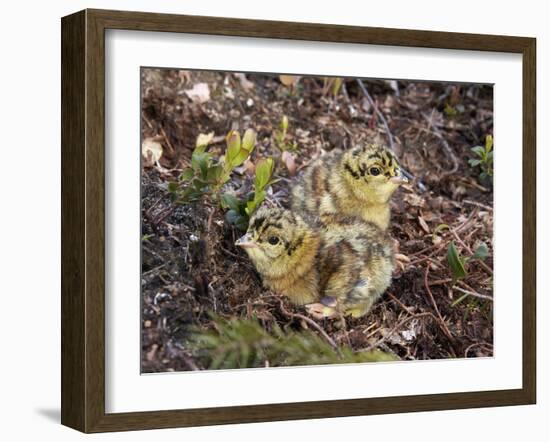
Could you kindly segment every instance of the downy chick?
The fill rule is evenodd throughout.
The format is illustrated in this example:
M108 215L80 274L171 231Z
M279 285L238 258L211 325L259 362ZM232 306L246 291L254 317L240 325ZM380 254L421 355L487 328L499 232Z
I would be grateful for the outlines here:
M344 152L336 150L317 160L305 170L301 179L291 192L291 207L293 211L300 214L310 222L318 220L325 224L329 223L331 215L341 215L358 217L365 221L374 223L384 231L388 228L390 220L390 198L400 184L407 183L408 179L403 174L395 155L386 147L374 143L353 148Z
M392 242L389 236L372 223L367 223L355 218L338 216L333 218L330 228L315 229L307 224L301 217L287 210L261 208L251 217L248 232L235 243L244 248L261 276L266 286L289 297L292 302L300 305L305 304L320 303L324 304L324 315L331 316L332 312L337 311L357 317L362 316L368 312L375 301L390 284L393 268L393 251Z

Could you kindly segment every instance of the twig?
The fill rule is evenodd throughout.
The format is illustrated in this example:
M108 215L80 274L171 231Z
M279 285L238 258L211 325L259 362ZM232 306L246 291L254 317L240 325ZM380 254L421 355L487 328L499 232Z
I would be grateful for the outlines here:
M149 215L151 214L153 209L165 198L165 196L164 194L154 202L146 211L147 215Z
M378 108L377 104L374 101L361 79L356 79L356 81L365 96L369 102L369 103L373 108L378 118L382 123L384 127L389 141L390 148L393 152L394 148L394 144L393 137L388 124L385 118Z
M443 318L440 312L434 297L429 286L428 280L429 270L429 265L427 265L424 277L424 285L433 305L439 319L440 324L444 332L450 340L454 339Z
M493 297L475 292L476 291L467 290L457 286L454 286L453 289L457 290L465 294L473 296L477 298L493 301Z
M451 232L459 244L463 246L470 254L473 254L473 252L469 246L458 236L455 230L451 229ZM495 274L494 273L492 268L488 266L485 262L481 260L477 260L477 263L483 268L491 275Z
M459 164L455 154L443 135L437 127L433 124L432 117L428 117L426 114L422 113L422 116L427 120L428 124L428 129L440 140L442 145L443 145L444 149L450 157L453 164L452 170L448 171L443 171L441 175L445 176L453 174L458 170ZM432 115L433 117L433 110Z
M142 277L144 277L156 272L162 268L167 264L165 261L164 263L147 271L142 273Z
M200 369L190 357L186 355L182 355L182 359L187 366L193 371L200 371Z
M174 147L170 141L162 125L159 125L161 133L167 144L171 152L171 154L174 154L176 151Z
M437 320L433 314L429 312L421 312L423 313L414 314L405 318L393 327L388 333L373 344L364 349L357 350L360 352L366 352L371 351L386 341L395 334L395 332L408 322L413 319L426 316L430 316Z
M141 113L142 117L145 121L151 130L152 128L153 130L153 125L147 117L146 117L144 112Z
M177 206L171 206L171 207L161 214L158 219L154 221L155 226L156 225L158 225L162 222L170 215L175 211L176 207Z
M431 281L429 283L430 286L443 285L448 284L446 283L452 282L452 278L448 278L446 279L442 279Z
M481 342L477 342L472 344L467 347L464 353L464 357L467 358L468 352L469 352L471 348L478 346L486 347L487 349L492 350L492 345L488 343Z
M394 295L388 292L388 294L392 300L396 302L401 308L411 315L418 315L411 310L411 309L404 304ZM430 316L437 322L439 322L438 319L433 313L429 312L422 312L422 314L426 314Z
M484 204L477 202L465 199L464 198L463 203L476 206L492 212L493 210L493 208Z
M469 217L461 224L456 228L453 230L457 233L465 229L466 229L466 227L470 228L472 223L472 222L477 215L478 213L478 209L474 208Z
M458 243L467 250L468 253L473 254L473 252L469 246L460 238L454 229L450 229L451 234L452 234Z
M296 318L303 320L317 330L334 349L340 354L340 351L338 346L335 342L316 322L309 318L301 314L296 313L292 313L288 311L284 308L283 300L280 298L280 309L283 314L288 317L293 319Z
M404 310L408 313L412 315L414 314L408 307L399 300L396 296L389 292L387 292L387 295L395 302Z

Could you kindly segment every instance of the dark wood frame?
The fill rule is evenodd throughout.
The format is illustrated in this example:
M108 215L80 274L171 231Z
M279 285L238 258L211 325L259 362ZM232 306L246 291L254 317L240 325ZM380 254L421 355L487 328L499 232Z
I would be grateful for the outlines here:
M84 432L114 431L344 416L528 404L536 403L536 159L536 40L532 38L298 23L99 10L85 10L62 18L62 360L62 423ZM117 29L222 35L401 46L518 53L523 55L523 385L521 389L309 402L279 404L105 414L105 346L104 259L105 241L104 220L105 176L104 33L105 29Z

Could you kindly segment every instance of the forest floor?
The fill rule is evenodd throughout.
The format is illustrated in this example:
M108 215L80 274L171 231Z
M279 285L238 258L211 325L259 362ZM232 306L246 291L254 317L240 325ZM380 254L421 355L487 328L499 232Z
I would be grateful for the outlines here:
M223 209L206 199L176 206L166 188L188 165L199 134L215 133L208 150L220 156L225 148L225 135L231 130L255 129L258 143L251 160L269 156L276 158L276 182L269 190L267 199L273 204L286 207L293 178L316 157L335 148L346 149L365 142L391 143L402 166L416 178L412 183L402 186L393 197L390 233L398 241L400 258L390 287L365 318L346 318L345 327L333 319L314 320L332 341L356 350L379 349L405 360L493 356L492 246L493 242L493 193L491 180L481 179L479 166L472 167L467 161L476 157L470 148L483 144L494 128L492 86L401 81L364 80L367 95L355 79L346 79L336 95L321 77L301 77L298 81L273 75L142 69L142 141L151 142L163 152L158 162L142 161L142 373L204 369L186 342L192 327L212 328L210 311L226 318L257 318L266 327L274 323L294 329L318 329L302 319L306 311L265 288L245 253L233 244L242 233L225 221ZM463 257L470 257L482 242L488 247L487 259L466 262L467 275L454 283L446 254L452 242ZM284 165L273 138L284 115L289 119L288 140L297 144L296 169ZM235 188L247 185L250 179L243 167L227 186Z

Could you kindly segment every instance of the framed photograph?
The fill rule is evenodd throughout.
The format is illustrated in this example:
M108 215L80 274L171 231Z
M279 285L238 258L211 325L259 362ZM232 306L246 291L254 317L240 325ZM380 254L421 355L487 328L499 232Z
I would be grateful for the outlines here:
M93 10L87 10L62 18L62 423L84 433L528 404L536 401L535 293L536 270L535 38Z

